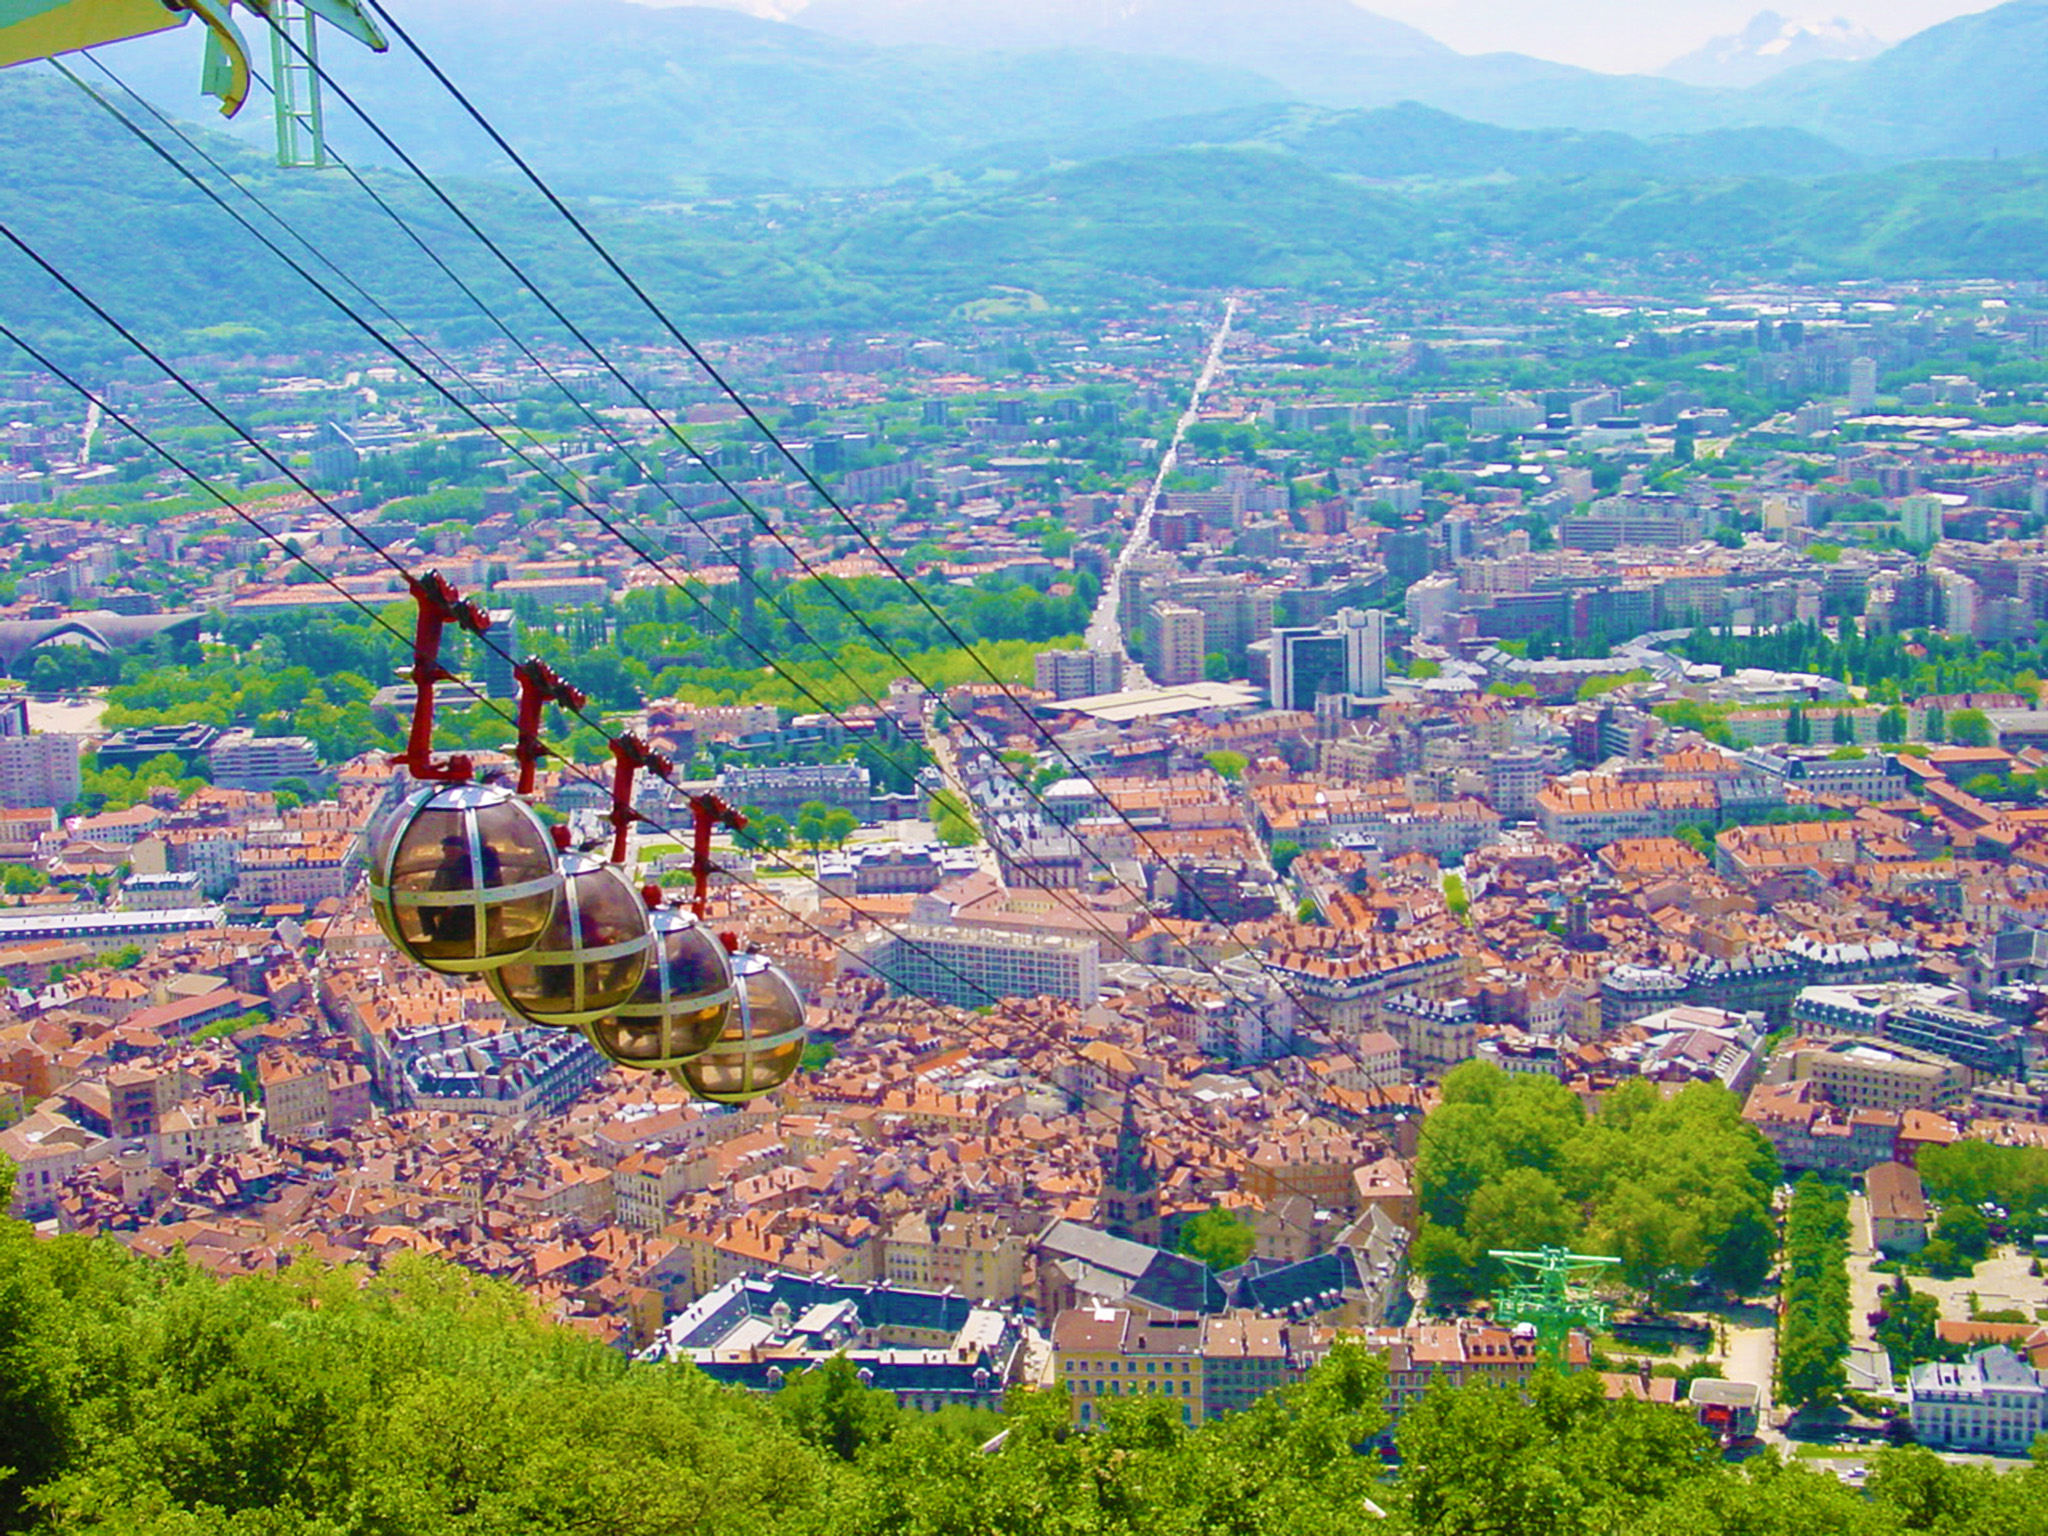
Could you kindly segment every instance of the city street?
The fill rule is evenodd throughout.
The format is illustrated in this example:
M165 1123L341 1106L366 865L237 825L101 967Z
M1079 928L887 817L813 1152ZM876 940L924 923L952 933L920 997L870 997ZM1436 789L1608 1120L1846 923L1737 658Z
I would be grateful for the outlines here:
M1775 1327L1770 1308L1759 1305L1740 1309L1743 1314L1755 1314L1739 1319L1731 1317L1726 1326L1727 1345L1724 1360L1724 1373L1728 1379L1753 1382L1762 1389L1761 1407L1763 1422L1769 1423L1774 1402L1773 1389L1775 1366Z
M1187 430L1196 422L1203 400L1218 375L1239 307L1235 297L1226 302L1224 317L1213 338L1204 365L1130 533L1106 581L1085 638L1091 649L1122 649L1119 609L1122 574L1149 545L1153 518L1166 483L1177 467L1179 451ZM1130 686L1142 686L1142 676L1131 681Z

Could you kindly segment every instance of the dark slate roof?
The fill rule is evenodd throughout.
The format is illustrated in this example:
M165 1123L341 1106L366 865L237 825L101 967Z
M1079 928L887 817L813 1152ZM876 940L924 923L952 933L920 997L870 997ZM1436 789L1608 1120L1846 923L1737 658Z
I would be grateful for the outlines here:
M1187 1256L1152 1249L1155 1258L1129 1292L1131 1296L1159 1309L1187 1313L1221 1313L1231 1304L1223 1286L1206 1264Z
M1271 1314L1284 1312L1298 1304L1308 1304L1310 1310L1322 1311L1329 1303L1323 1299L1327 1293L1340 1296L1361 1284L1349 1250L1336 1250L1242 1280L1237 1289L1236 1305Z
M2030 964L2035 965L2048 964L2048 934L2035 929L2017 929L2001 932L1993 938L1990 948L1990 961L1996 965Z
M2019 1388L2037 1392L2042 1390L2040 1379L2032 1367L2016 1352L2008 1346L2000 1345L1985 1349L1975 1357L1987 1385L2005 1389Z
M864 1328L905 1328L952 1334L964 1327L976 1304L957 1293L916 1290L869 1283L853 1284L777 1272L766 1277L747 1277L713 1310L702 1315L686 1337L671 1338L672 1345L683 1348L712 1348L748 1317L767 1317L779 1302L786 1303L792 1316L799 1318L814 1305L852 1303Z
M1135 1280L1144 1275L1159 1250L1071 1220L1059 1220L1049 1227L1039 1240L1041 1255L1053 1259L1070 1258L1079 1260L1089 1266Z

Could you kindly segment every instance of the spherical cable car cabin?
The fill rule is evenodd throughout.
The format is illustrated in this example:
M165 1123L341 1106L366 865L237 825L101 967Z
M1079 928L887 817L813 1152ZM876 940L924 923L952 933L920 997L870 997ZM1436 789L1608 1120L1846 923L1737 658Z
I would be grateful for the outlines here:
M636 994L649 964L654 935L644 901L618 868L591 854L572 852L561 857L562 895L546 930L527 954L494 970L488 979L492 992L508 1011L531 1023L555 1028L591 1024L618 1009Z
M369 836L369 893L376 921L401 952L432 971L460 975L488 972L531 949L552 922L562 891L555 846L546 827L525 799L500 786L471 784L471 762L460 756L436 763L431 750L435 684L451 676L438 662L442 634L450 621L479 636L490 626L488 617L436 572L410 583L418 611L413 651L414 714L404 762L421 786Z
M689 911L664 907L652 913L653 947L645 974L635 995L611 1015L587 1025L584 1030L594 1047L616 1064L639 1070L673 1070L706 1051L722 1035L736 998L731 960L722 944Z
M503 788L468 784L427 785L413 794L371 837L369 893L378 925L401 951L430 970L457 975L489 971L531 950L552 920L563 887L555 849L545 825L528 805Z
M798 991L786 975L760 955L743 953L733 959L737 994L719 1038L703 1053L673 1071L675 1081L706 1101L739 1105L761 1097L786 1083L800 1067L806 1042L805 1010Z

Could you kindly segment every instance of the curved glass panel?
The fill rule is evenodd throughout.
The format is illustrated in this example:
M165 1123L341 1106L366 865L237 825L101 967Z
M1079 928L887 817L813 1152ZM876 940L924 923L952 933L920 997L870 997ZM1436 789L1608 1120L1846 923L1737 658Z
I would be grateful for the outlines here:
M552 843L545 826L527 804L501 788L461 785L423 790L378 828L373 839L370 892L379 927L410 957L431 969L455 975L490 970L532 948L554 913L560 889Z
M631 999L646 973L654 936L645 904L617 869L584 853L563 857L564 892L545 931L530 952L492 974L489 985L504 1007L531 1022L552 1027L572 1027L597 1021Z
M655 952L634 997L613 1016L588 1026L586 1033L600 1052L621 1065L648 1070L670 1069L702 1053L719 1037L734 1001L730 963L721 944L688 914L669 909L654 913Z
M677 1082L708 1101L732 1104L759 1098L787 1082L799 1068L806 1043L803 1001L787 977L759 956L746 955L734 961L740 996L718 1040L702 1055L686 1063L673 1074Z

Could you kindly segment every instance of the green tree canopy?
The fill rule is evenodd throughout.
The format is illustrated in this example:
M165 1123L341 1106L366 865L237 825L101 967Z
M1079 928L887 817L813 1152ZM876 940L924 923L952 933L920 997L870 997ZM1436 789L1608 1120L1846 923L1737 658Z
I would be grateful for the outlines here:
M1980 709L1966 708L1957 711L1947 719L1947 740L1954 745L1983 748L1993 745L1994 732L1988 716Z
M1223 1206L1213 1206L1186 1223L1176 1244L1176 1251L1200 1259L1213 1270L1220 1272L1239 1267L1251 1257L1257 1241L1253 1227L1237 1213Z
M973 845L981 840L978 828L959 796L947 788L932 792L930 798L930 814L936 832L941 841L949 846L962 847Z
M1654 1306L1674 1300L1702 1271L1729 1289L1754 1288L1768 1271L1771 1237L1767 1212L1778 1169L1767 1143L1741 1120L1739 1099L1716 1086L1695 1084L1666 1100L1641 1080L1615 1088L1590 1119L1576 1097L1553 1078L1503 1073L1487 1063L1463 1063L1444 1078L1441 1104L1423 1126L1416 1168L1424 1222L1413 1261L1437 1294L1487 1293L1502 1279L1486 1250L1553 1244L1622 1257L1621 1279Z
M1226 780L1234 782L1242 780L1248 765L1248 760L1243 754L1227 750L1208 752L1205 760L1216 773Z

